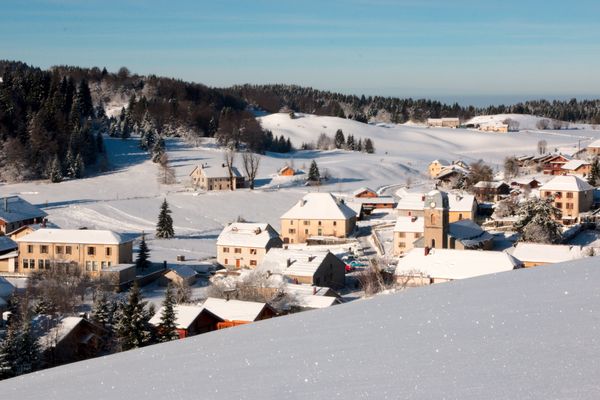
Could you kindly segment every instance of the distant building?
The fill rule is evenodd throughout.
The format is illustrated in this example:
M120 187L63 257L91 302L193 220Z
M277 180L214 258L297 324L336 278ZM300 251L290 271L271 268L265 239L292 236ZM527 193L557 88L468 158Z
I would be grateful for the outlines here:
M282 241L278 234L269 224L263 223L241 223L237 222L229 225L223 229L217 240L217 261L222 265L227 267L244 268L255 268L263 259L266 253L273 247L282 247Z
M401 255L415 248L414 243L423 236L424 226L423 217L415 216L399 216L396 221L393 232L394 237L393 239L394 255Z
M504 133L508 133L509 131L509 126L508 124L500 123L495 123L493 124L481 124L478 129L481 131L488 132Z
M214 298L208 297L202 305L203 308L223 321L218 323L216 328L221 329L249 323L257 321L271 318L277 315L276 311L266 303Z
M378 196L377 192L367 187L361 187L352 193L353 197L358 198L377 198Z
M7 197L0 198L0 234L8 234L13 231L24 226L32 224L41 223L47 215L45 212L18 196L9 196Z
M535 189L539 187L541 183L541 182L534 178L515 178L511 181L511 185L513 188L517 188L522 191L527 190Z
M531 267L569 261L582 258L586 256L586 249L576 245L556 245L550 244L528 243L521 242L516 245L511 254L523 263L525 267Z
M598 139L592 142L586 147L587 155L591 157L600 156L600 139Z
M435 178L437 183L442 186L451 187L461 180L469 175L469 169L467 169L458 165L452 165L442 169Z
M475 197L478 202L497 202L502 199L509 195L511 190L510 186L504 182L498 181L481 181L474 185L473 190L475 194Z
M189 176L191 176L193 185L207 191L230 190L234 190L239 188L243 188L245 184L245 180L243 176L236 167L232 167L232 175L231 180L229 170L224 163L219 166L197 165Z
M188 266L184 265L180 265L175 268L169 269L160 279L160 284L166 286L170 283L177 285L192 285L196 283L198 277L198 273L192 268Z
M562 165L562 175L575 175L583 177L587 177L590 174L592 165L589 162L581 160L573 159Z
M456 128L460 126L460 122L459 118L453 117L445 117L443 118L428 118L427 121L427 126L432 127L439 127Z
M341 200L328 193L310 193L305 196L281 217L281 234L284 243L305 243L310 237L326 237L343 238L348 237L355 228L357 216L356 213Z
M368 215L375 209L386 208L395 208L396 203L393 197L389 196L379 196L376 191L366 187L362 187L362 188L355 190L348 202L348 206L354 210L350 203L358 203L362 204L361 211Z
M278 175L283 176L294 176L295 174L295 170L292 168L286 165L278 171Z
M194 305L188 305L176 304L174 308L176 318L175 321L176 328L180 339L199 334L205 333L217 329L217 324L225 320L213 314L202 306ZM161 323L161 317L165 307L161 307L148 322L160 332L162 328Z
M446 160L441 159L437 159L433 161L428 165L428 172L430 177L432 178L436 178L441 171L445 168L450 167L452 164Z
M474 195L462 192L455 192L451 193L446 193L449 205L448 215L450 223L465 219L469 219L474 220L477 215L477 202ZM414 193L405 193L401 194L396 206L395 211L398 216L415 216L424 217L424 208L426 196L424 193L416 192Z
M0 273L14 273L18 262L18 244L7 236L0 236Z
M594 201L593 197L594 189L591 185L584 180L576 176L570 175L557 176L539 188L541 198L546 198L551 197L554 201L554 206L561 211L561 219L563 223L568 224L578 221L581 213L589 211L592 207Z
M83 317L64 317L60 322L39 339L39 343L46 359L52 365L58 365L82 360L94 357L99 355L103 348L104 343L103 339L107 334L106 330L90 322Z
M553 155L549 157L542 160L540 164L542 165L544 175L564 175L563 166L568 163L571 159L563 155Z

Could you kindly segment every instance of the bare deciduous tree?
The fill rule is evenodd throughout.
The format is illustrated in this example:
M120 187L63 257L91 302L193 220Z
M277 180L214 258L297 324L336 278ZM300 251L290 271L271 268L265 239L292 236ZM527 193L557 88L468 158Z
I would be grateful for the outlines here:
M245 151L242 156L244 169L248 178L249 182L250 189L253 190L254 188L256 175L258 170L261 158L258 154L249 151Z
M176 182L174 169L169 164L168 154L164 153L160 156L158 166L159 170L158 175L158 179L159 183L164 184L173 184Z
M235 186L233 180L234 180L233 167L235 159L235 154L236 154L233 147L229 147L224 153L224 164L228 171L230 187L230 190L234 190Z
M546 140L540 140L539 142L538 140L537 147L538 153L541 155L545 154L547 150L547 144ZM544 121L542 120L541 120L537 122L539 123L540 121Z

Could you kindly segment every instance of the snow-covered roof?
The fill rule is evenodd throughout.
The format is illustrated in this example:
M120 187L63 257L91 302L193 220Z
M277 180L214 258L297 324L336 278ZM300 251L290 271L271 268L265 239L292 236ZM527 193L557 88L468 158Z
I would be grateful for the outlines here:
M356 213L343 202L339 200L329 193L308 193L299 201L292 208L282 215L281 219L304 219L335 220L348 219L356 217Z
M460 241L464 245L470 247L482 242L485 242L493 239L493 235L483 229L473 221L468 219L457 221L449 224L449 235Z
M312 277L320 266L325 258L330 252L327 250L312 250L308 247L306 250L298 249L271 248L267 253L259 266L261 270L270 271L273 273L280 273L285 275L302 276Z
M285 292L291 294L301 296L315 295L318 296L327 296L334 291L328 287L315 286L306 284L296 284L287 282L285 285Z
M411 250L403 257L399 259L395 272L396 276L411 275L409 276L421 275L425 277L454 280L507 271L511 270L521 265L515 258L504 252L492 251L468 250L440 249L431 249L428 255L425 255L424 249L416 248Z
M0 220L10 223L32 219L41 219L47 215L45 212L18 196L0 198Z
M561 168L564 170L576 170L581 167L586 165L590 165L590 163L582 160L574 159L573 159L564 164Z
M570 175L565 175L561 176L557 176L542 186L541 185L540 191L568 191L579 192L584 191L593 190L593 188L589 183L582 179L576 176Z
M202 307L216 316L226 321L255 321L263 310L267 305L266 303L258 302L234 300L229 300L209 297L202 305Z
M6 278L0 276L0 298L8 299L13 293L15 290L15 288L13 284L9 282Z
M16 239L16 242L55 243L90 244L122 244L133 240L133 237L123 235L109 230L65 229L49 229L40 229L20 238Z
M588 148L600 148L600 139L598 139L594 141L587 145Z
M192 173L198 168L202 170L206 178L229 178L229 169L223 164L214 166L202 165L197 166ZM237 178L242 177L242 175L236 167L232 165L232 172L233 176Z
M585 257L585 249L577 245L555 245L549 244L527 243L521 242L516 245L511 254L516 258L524 262L532 262L555 263L573 260Z
M465 193L448 193L449 207L449 211L463 212L472 211L476 201L474 195Z
M9 237L5 236L0 236L0 253L1 253L19 248L18 247L17 243L10 239Z
M453 174L456 173L460 174L465 176L469 174L468 170L458 165L450 165L452 166L447 166L445 167L440 171L436 177L436 179L440 179Z
M425 194L421 193L406 193L401 195L397 203L396 210L424 210L424 202Z
M217 242L217 246L234 246L258 248L266 248L269 242L274 239L279 239L279 235L268 223L244 223L236 222L225 227L218 237Z
M524 185L529 185L532 183L536 182L540 183L540 181L534 178L520 177L521 178L516 178L512 179L511 184Z
M501 187L502 185L506 185L506 183L502 181L479 181L478 183L474 185L474 187L479 188L488 188L497 189Z
M453 164L444 159L435 159L437 160L433 160L430 164L439 164L443 166L449 166Z
M362 187L352 192L352 195L355 196L362 194L364 192L369 192L376 193L376 191L371 189L372 188L366 187Z
M395 202L394 198L390 196L382 196L378 197L374 197L368 198L370 197L360 198L352 198L348 202L348 204L352 202L363 204L394 204Z
M299 296L294 303L300 307L317 309L330 307L337 304L340 304L341 302L338 298L329 296L307 295L309 296Z
M411 216L401 216L397 218L396 223L394 227L394 232L405 232L424 233L424 221L423 217Z
M41 337L40 336L39 343L43 349L47 349L53 347L59 343L69 335L85 318L71 316L62 318L56 326L52 328Z
M184 279L196 276L197 272L192 268L188 266L184 265L180 265L174 268L171 268L169 272L171 272L175 274Z
M176 318L175 323L178 329L189 329L190 325L197 319L204 309L205 308L201 306L191 305L181 305L177 304L179 305L174 305L174 309ZM155 326L159 326L161 322L161 317L165 307L160 307L159 309L149 321L149 323Z

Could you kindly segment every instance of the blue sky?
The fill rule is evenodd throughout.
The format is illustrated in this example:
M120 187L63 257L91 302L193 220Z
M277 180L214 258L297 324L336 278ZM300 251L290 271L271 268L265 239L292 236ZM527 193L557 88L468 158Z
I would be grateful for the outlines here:
M260 0L230 1L52 0L3 0L0 15L0 58L19 60L42 67L60 64L106 67L113 71L124 65L134 72L172 76L218 87L239 83L293 83L349 93L436 97L443 99L514 99L539 96L567 97L574 96L600 96L598 69L600 65L600 2L596 0L544 1L425 0L271 1Z

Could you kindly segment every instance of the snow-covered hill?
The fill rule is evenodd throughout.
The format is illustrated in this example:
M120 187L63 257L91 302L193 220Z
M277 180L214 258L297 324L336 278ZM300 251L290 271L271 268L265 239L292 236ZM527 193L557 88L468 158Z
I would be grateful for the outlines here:
M294 399L489 399L597 399L600 388L597 377L600 370L600 293L597 289L600 271L592 257L578 262L510 272L421 288L321 310L287 316L142 349L43 371L0 383L1 398L27 400L125 399Z

